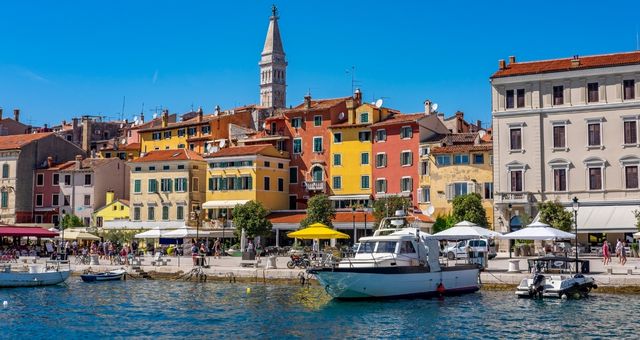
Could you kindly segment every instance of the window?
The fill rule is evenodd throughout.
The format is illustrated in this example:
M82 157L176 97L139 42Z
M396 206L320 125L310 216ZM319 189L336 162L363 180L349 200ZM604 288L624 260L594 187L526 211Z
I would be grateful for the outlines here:
M52 206L59 206L59 195L57 194L53 194L52 197Z
M624 144L636 144L637 142L637 122L635 121L625 121L624 124Z
M359 140L360 142L369 141L371 140L371 132L369 131L360 131L359 134Z
M153 207L148 207L148 213L147 220L152 221L156 220L155 219L155 208Z
M589 189L592 190L601 190L602 188L602 170L601 166L596 168L590 168L588 169L589 177Z
M171 131L166 131L163 133L164 139L170 139L172 135Z
M376 154L376 167L378 168L382 168L387 166L387 155L384 153L378 153L380 154Z
M587 86L587 96L588 94L587 101L590 103L599 101L598 86L598 82L593 82L595 83L588 83Z
M370 164L369 159L369 153L365 152L363 153L361 153L361 165L368 165Z
M369 113L367 112L365 112L360 114L360 123L368 123L369 121Z
M149 171L155 171L156 169L156 167L154 166L149 166Z
M71 175L65 175L64 178L64 183L66 186L70 186L71 184Z
M297 183L298 181L298 167L290 167L289 172L290 183Z
M136 179L135 181L134 179L134 193L141 193L141 181L140 179Z
M176 219L179 220L184 220L184 206L178 206L176 207L177 211Z
M52 184L55 185L59 185L59 174L53 174L52 179Z
M473 160L474 164L484 164L484 154L473 154Z
M167 206L163 206L162 209L162 220L166 221L169 220L169 207Z
M624 100L628 100L635 99L635 80L631 79L627 80L623 80L623 95Z
M313 152L315 152L319 153L323 151L322 142L323 142L322 137L319 137L315 136L317 137L313 137Z
M284 190L284 179L282 178L278 178L278 190L279 192L283 192Z
M418 199L419 203L426 203L431 201L430 198L430 187L428 186L424 187L422 187L418 189Z
M451 156L449 155L436 155L436 162L438 166L447 166L451 165Z
M195 149L195 144L191 143L189 145L189 150L194 151Z
M142 171L142 167L134 167L134 170L132 171L136 172L140 172Z
M35 202L36 207L42 207L43 205L43 194L36 194L35 197L36 204Z
M523 191L523 171L521 170L513 170L511 171L510 172L510 183L511 191L514 192L519 192Z
M293 144L293 145L292 149L294 154L301 154L302 152L302 139L300 138L294 138L292 142Z
M172 186L172 181L171 179L163 178L160 180L160 184L161 188L160 187L161 192L168 193L166 192L171 192Z
M84 199L83 202L84 206L90 206L91 204L91 196L89 195L84 195Z
M318 127L322 125L322 117L321 115L318 115L314 116L314 126L317 127Z
M379 142L386 141L386 137L387 137L385 129L380 129L376 131L376 141Z
M153 179L149 179L148 182L148 192L151 193L156 193L157 191L157 180Z
M601 146L601 126L600 122L596 122L598 123L589 123L588 126L588 146Z
M134 207L133 215L133 219L136 221L140 221L141 217L141 211L140 207Z
M186 131L183 127L182 129L178 129L177 132L178 137L184 137L186 133Z
M270 133L271 135L275 135L277 130L277 123L275 122L271 122L270 125Z
M486 199L493 199L493 182L485 182L483 186L484 192L483 198Z
M284 164L282 163L278 163L277 166L278 169L284 169Z
M632 166L626 166L625 169L625 188L628 189L638 189L639 185L638 180L638 167L639 166L636 165Z
M9 178L9 165L7 164L3 164L2 171L2 178Z
M178 192L185 192L188 186L187 185L187 178L176 178L175 181L175 191Z
M516 103L518 108L521 108L525 106L525 90L523 89L517 89L516 94L517 98Z
M342 133L338 132L337 132L333 134L334 138L334 143L341 143L342 141Z
M43 186L44 184L44 174L40 173L38 173L36 177L36 186Z
M522 129L520 128L511 128L510 131L510 149L513 150L522 150Z
M333 188L334 190L338 190L342 189L342 185L341 176L333 176Z
M269 168L270 166L270 161L264 161L264 167Z
M43 216L41 215L36 215L34 216L35 220L34 220L36 224L44 223L43 222Z
M105 152L105 158L111 158L111 152Z
M92 176L89 174L85 174L84 179L84 185L86 186L90 186L92 183Z
M3 208L8 208L8 192L6 191L2 191L0 194L0 207Z
M408 177L404 177L401 179L400 186L400 190L403 192L411 192L412 190L412 178Z
M366 175L362 175L361 178L361 189L370 189L370 176Z
M377 179L375 188L377 193L386 193L387 191L387 183L386 179Z
M162 133L160 132L153 132L152 135L152 140L160 140L162 137Z
M168 165L163 165L163 171L167 171L170 170L170 166Z
M264 189L265 191L269 191L270 189L270 177L264 177Z
M563 168L564 169L555 169L553 170L554 178L554 191L566 191L567 189L567 170Z
M300 117L296 117L291 119L291 126L296 129L301 127L302 123L302 119Z
M69 206L70 204L70 195L64 195L64 206Z
M454 164L469 164L469 155L467 154L458 154L454 155Z
M195 192L199 191L199 178L195 177L193 177L192 180L192 191Z
M410 151L404 151L402 152L401 153L401 166L408 166L412 165L412 152Z
M554 125L553 128L553 146L554 148L563 149L566 147L566 136L565 132L566 126L564 125Z
M506 97L506 102L505 104L507 109L511 109L514 108L514 90L508 90L507 89L505 99Z
M341 158L341 154L334 154L333 157L333 165L336 166L340 166L342 165Z
M400 137L403 139L407 139L412 137L412 128L409 126L403 126L400 131Z
M194 136L196 133L197 128L195 127L188 127L187 130L187 135L190 136Z
M553 86L553 105L563 105L564 103L564 90L563 86Z
M429 174L429 165L428 161L421 161L420 164L420 175L425 176Z
M208 125L204 126L202 126L201 129L201 133L202 135L206 135L210 134L210 126Z

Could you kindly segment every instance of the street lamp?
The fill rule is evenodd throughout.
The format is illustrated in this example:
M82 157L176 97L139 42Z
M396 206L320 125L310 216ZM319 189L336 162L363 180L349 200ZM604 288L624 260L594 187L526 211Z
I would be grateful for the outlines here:
M508 232L511 232L511 216L513 208L512 204L510 203L509 202L508 207L509 215L507 221L508 219L508 228L509 226ZM512 252L513 244L513 240L509 240L509 258L512 258Z
M223 218L222 225L222 229L223 235L222 233L223 238L222 243L222 253L224 257L225 251L225 225L226 213L226 209L221 212L222 220Z
M199 235L200 217L200 213L201 211L199 206L196 206L194 209L196 225L196 241L198 244L199 240Z
M578 234L577 215L579 207L579 202L578 198L574 196L572 200L573 202L572 206L574 214L575 233L576 241L576 245L575 252L576 262L575 266L576 274L578 273Z
M357 240L357 234L355 220L355 214L356 208L354 205L352 208L353 227L353 232L354 238L353 240L353 244L354 246Z

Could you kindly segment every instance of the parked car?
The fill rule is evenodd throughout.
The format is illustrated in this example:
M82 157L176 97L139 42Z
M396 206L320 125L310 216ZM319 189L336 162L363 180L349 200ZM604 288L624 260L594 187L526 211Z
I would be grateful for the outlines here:
M445 253L448 259L453 260L458 259L462 259L467 258L467 251L478 252L485 252L488 254L488 258L491 259L495 258L497 254L494 249L490 246L489 241L485 239L471 239L460 241L453 245L449 246L445 249Z

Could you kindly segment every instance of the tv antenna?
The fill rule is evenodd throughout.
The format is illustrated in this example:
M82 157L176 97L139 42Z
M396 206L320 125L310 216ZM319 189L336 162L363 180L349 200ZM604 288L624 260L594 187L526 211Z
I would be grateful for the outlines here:
M355 66L351 66L351 68L345 70L345 73L351 75L351 94L353 94L355 90L355 86L361 84L361 82L355 79Z

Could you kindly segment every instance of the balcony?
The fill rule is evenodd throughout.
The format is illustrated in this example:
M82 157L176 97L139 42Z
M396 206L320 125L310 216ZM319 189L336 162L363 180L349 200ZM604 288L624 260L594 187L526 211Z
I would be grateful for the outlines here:
M323 181L305 181L305 186L307 191L312 192L314 191L325 192L325 182Z
M520 203L520 204L525 203L532 203L532 192L503 192L501 193L496 193L495 198L495 203L513 204Z

